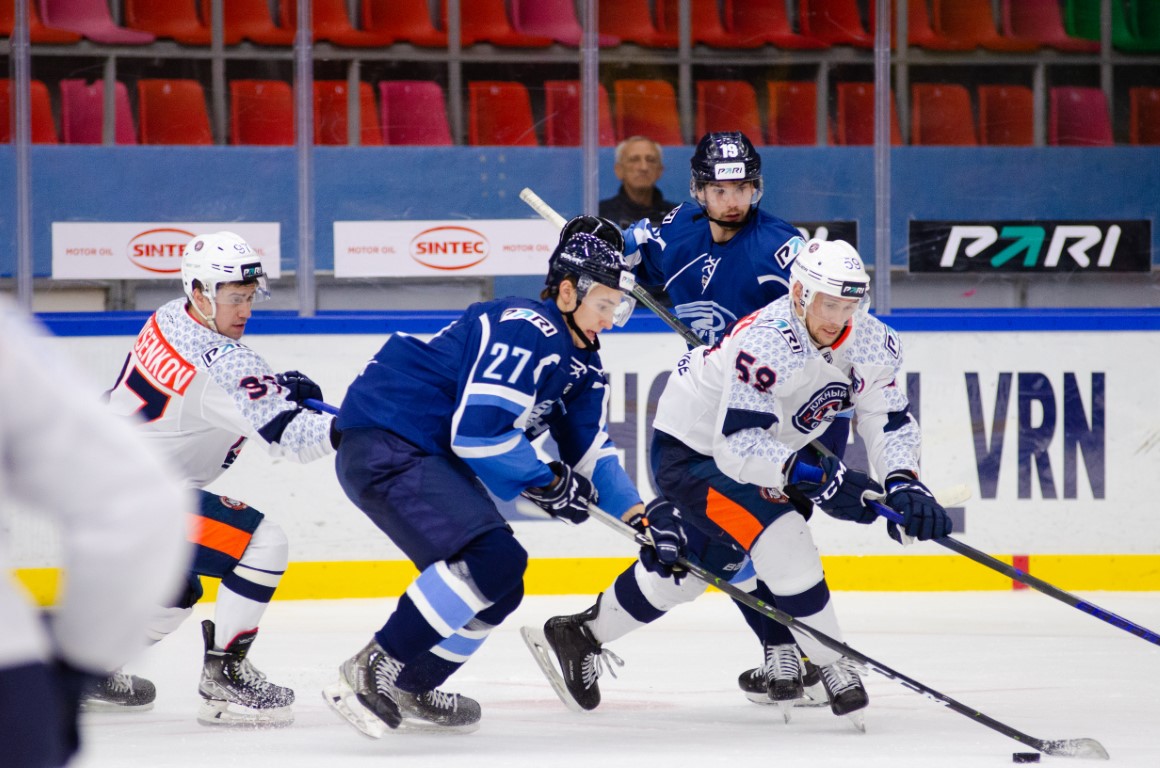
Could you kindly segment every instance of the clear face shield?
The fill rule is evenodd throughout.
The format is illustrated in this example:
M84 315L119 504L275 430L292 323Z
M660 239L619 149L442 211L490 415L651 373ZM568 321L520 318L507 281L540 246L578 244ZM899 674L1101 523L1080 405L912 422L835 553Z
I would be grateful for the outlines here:
M579 303L583 303L602 319L618 327L623 327L635 310L636 299L629 294L635 285L635 278L630 272L622 271L619 279L620 287L615 289L596 282L588 275L581 275L576 286Z

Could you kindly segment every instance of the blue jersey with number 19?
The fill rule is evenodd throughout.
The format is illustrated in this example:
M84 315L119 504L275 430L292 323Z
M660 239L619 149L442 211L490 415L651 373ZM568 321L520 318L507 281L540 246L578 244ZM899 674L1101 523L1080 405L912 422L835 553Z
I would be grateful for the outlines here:
M760 209L753 210L746 222L727 243L715 243L704 213L697 204L684 203L665 217L658 236L643 243L640 248L642 260L636 270L638 281L647 286L663 286L672 302L674 314L709 345L718 342L727 326L752 311L786 294L789 287L789 266L804 243L798 231L789 223Z
M576 347L555 301L538 302L516 297L471 305L460 318L427 341L398 333L386 342L348 389L337 421L340 431L374 426L391 432L432 454L459 458L501 499L510 500L527 488L547 485L555 475L537 456L531 441L548 430L558 446L562 460L594 481L603 510L618 516L641 500L621 466L605 426L608 384L598 353Z

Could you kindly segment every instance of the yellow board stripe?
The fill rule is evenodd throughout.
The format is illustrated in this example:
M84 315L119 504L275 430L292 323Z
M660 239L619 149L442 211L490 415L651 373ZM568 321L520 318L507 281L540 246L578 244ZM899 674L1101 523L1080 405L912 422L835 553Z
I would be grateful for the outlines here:
M839 591L968 591L1013 589L1013 581L999 573L959 556L867 556L826 556L822 559L830 588ZM398 597L417 574L413 565L404 561L345 561L341 562L291 562L274 598L283 600ZM1062 590L1160 591L1160 555L1030 555L1026 571ZM608 588L617 575L633 561L629 558L555 558L531 560L525 578L525 592L530 595L594 594ZM57 593L60 577L59 570L52 568L16 569L16 575L40 605L50 605ZM205 579L205 601L216 599L217 580ZM996 556L1001 561L1011 564L1012 556Z

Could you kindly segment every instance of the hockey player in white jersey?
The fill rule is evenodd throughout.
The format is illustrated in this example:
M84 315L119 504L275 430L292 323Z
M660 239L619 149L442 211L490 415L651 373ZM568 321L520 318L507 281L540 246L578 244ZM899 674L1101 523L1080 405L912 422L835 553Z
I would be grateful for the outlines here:
M10 398L0 414L0 505L6 513L16 506L38 520L52 523L60 541L63 588L49 619L29 603L23 589L9 575L6 546L30 532L43 539L42 531L12 522L5 513L0 532L0 654L0 766L7 768L54 768L65 765L78 746L77 710L84 682L122 664L144 647L144 631L153 605L177 591L192 552L185 538L185 518L196 506L171 467L151 451L133 430L102 408L91 389L79 383L80 374L57 356L47 335L37 332L20 311L0 300L0 385Z
M201 594L200 575L221 578L214 621L203 621L204 663L199 689L203 701L197 719L204 724L284 725L292 721L293 690L270 682L247 658L261 617L288 564L288 541L282 529L247 504L203 490L232 464L246 442L255 442L270 455L306 463L333 453L338 439L333 417L305 408L305 399L323 399L319 386L296 370L277 374L259 354L240 342L255 303L268 297L266 277L258 256L241 237L227 231L193 237L183 251L182 275L185 297L168 302L155 312L142 329L109 396L109 405L117 414L139 416L144 435L183 471L190 485L199 490L200 510L192 536L196 555L185 594L156 620L149 636L156 641L177 629ZM154 695L152 683L118 673L93 692L87 705L148 706Z
M681 358L658 403L651 461L659 492L681 512L668 523L682 543L681 528L692 525L707 536L731 545L750 557L758 577L770 587L781 610L838 640L841 634L806 518L789 502L784 490L794 487L831 516L864 524L878 519L865 498L879 498L904 516L903 532L892 523L887 526L891 537L939 538L950 533L950 518L918 478L921 437L904 393L896 384L902 360L901 342L893 330L866 312L870 282L856 249L844 242L809 241L792 265L790 294L739 320L715 346L692 349ZM835 715L858 713L869 701L854 664L807 635L794 632L799 645L817 666ZM864 473L849 469L835 456L820 456L809 446L842 411L858 415L858 430L866 444L869 460L883 486ZM603 637L620 637L642 624L612 602L593 618L594 628ZM557 646L561 663L577 670L592 668L599 643ZM662 596L670 606L697 598L706 585L688 578ZM657 551L658 558L672 564L684 550ZM567 681L583 696L584 680Z

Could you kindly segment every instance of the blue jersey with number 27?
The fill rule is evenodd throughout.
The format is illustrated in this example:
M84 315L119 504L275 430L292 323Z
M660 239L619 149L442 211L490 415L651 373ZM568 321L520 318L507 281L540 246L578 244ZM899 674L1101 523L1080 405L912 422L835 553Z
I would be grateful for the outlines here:
M548 430L558 447L561 459L595 483L602 509L618 516L641 500L620 464L604 423L609 388L598 352L577 348L554 301L537 302L518 297L471 305L460 318L427 341L398 333L386 342L347 391L338 420L339 430L372 427L388 430L432 454L458 457L501 499L510 500L527 488L547 485L555 475L537 455L531 441Z

